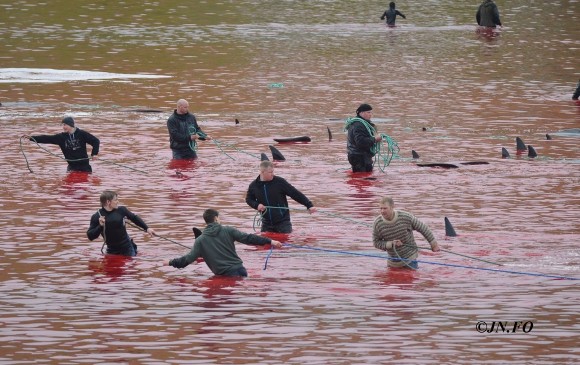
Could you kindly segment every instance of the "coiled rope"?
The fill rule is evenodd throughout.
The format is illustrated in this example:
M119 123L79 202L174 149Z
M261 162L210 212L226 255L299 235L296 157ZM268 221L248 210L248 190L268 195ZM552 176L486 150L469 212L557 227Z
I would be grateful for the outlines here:
M557 275L527 272L508 270L488 268L484 268L465 265L443 263L430 261L418 260L408 260L406 261L442 266L469 269L492 272L532 276L571 280L580 280L579 278ZM406 259L395 258L378 255L369 254L346 251L327 249L320 248L304 245L296 245L287 243L283 243L283 246L294 248L312 250L338 254L376 258L391 260L395 261L406 260ZM274 250L272 245L269 253L268 253L263 270L266 270L268 260Z

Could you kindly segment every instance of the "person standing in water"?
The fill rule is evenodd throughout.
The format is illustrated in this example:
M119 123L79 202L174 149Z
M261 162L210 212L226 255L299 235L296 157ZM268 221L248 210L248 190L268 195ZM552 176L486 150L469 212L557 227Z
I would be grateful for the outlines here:
M580 79L577 85L577 87L572 97L573 100L578 100L580 96Z
M484 0L480 5L477 11L476 16L476 20L478 25L484 27L492 28L496 28L496 26L502 26L500 19L499 11L497 6L493 0Z
M352 172L372 172L373 168L373 158L375 154L374 149L375 144L381 142L382 138L380 134L376 131L376 126L371 122L372 112L372 107L368 104L361 104L356 111L356 117L347 119L344 128L347 133L347 152L348 160L352 167Z
M383 20L386 18L386 22L387 26L391 27L395 27L395 24L397 15L402 17L402 18L406 19L406 17L404 14L394 8L396 7L395 2L390 2L389 5L389 9L384 12L380 19Z
M156 235L155 231L151 228L138 216L124 206L119 206L119 202L117 193L106 189L100 196L101 207L96 213L92 215L87 233L88 239L92 241L101 236L102 236L107 246L107 254L121 255L126 256L136 256L137 252L137 246L129 235L126 228L126 220L129 220L151 236Z
M59 146L68 164L67 171L92 172L92 168L89 162L89 158L86 145L92 145L91 158L95 158L99 152L100 140L90 133L75 127L75 122L73 118L69 116L62 119L63 132L53 135L38 135L28 136L29 140L38 143L54 144Z
M374 247L388 252L390 258L388 261L388 267L408 267L414 269L418 269L418 265L416 261L418 254L418 248L413 235L413 231L419 231L429 243L433 252L441 251L437 241L428 226L419 220L412 214L407 212L394 209L394 203L393 199L389 197L381 198L380 205L380 214L374 221L372 234Z
M197 159L196 148L197 140L211 140L212 138L201 130L194 115L189 112L189 104L185 99L179 99L173 114L167 119L167 126L170 138L170 147L172 151L173 159L179 160L188 159Z

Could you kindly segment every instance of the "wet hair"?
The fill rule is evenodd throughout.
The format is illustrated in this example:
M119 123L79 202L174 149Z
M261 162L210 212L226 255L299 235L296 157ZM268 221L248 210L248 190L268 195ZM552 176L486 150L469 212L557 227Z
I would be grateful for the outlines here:
M206 223L207 224L215 222L215 218L216 218L219 216L219 212L217 210L213 209L206 209L203 214L203 218Z
M265 160L260 163L260 171L264 171L269 168L274 168L274 164L270 161Z
M100 196L100 202L103 207L105 206L108 201L112 201L118 194L114 191L109 190L105 190Z
M393 9L395 8L395 2L390 2L389 5L390 8Z
M380 200L380 204L382 205L387 204L392 207L394 206L394 202L392 198L390 197L384 197Z

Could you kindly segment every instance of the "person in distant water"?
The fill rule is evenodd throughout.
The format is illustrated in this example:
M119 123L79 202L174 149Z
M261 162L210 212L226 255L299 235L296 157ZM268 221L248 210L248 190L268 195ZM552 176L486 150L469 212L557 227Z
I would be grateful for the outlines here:
M407 212L394 209L394 203L393 199L389 197L381 198L380 205L380 214L374 221L372 234L374 247L388 252L391 259L388 260L388 267L409 267L415 269L419 268L417 262L411 260L416 260L418 256L418 248L413 235L414 230L420 232L429 243L433 252L440 251L437 241L428 226L419 220L413 215Z
M499 11L497 6L493 0L484 0L480 5L477 11L476 15L477 25L485 27L494 28L497 26L502 26L500 19Z
M219 211L212 209L206 209L202 216L207 225L200 236L196 237L193 247L189 253L181 257L170 260L169 265L173 267L181 269L192 263L201 257L210 269L215 275L248 277L247 271L243 265L243 262L236 252L235 241L250 245L263 245L270 244L277 248L283 247L279 241L257 235L244 233L233 227L222 225L219 218Z
M68 164L67 171L92 172L92 168L89 162L89 157L87 151L87 144L92 145L91 158L95 159L99 152L100 140L90 133L75 127L75 121L71 116L63 118L62 122L63 132L53 135L36 135L28 137L30 141L38 143L54 144L59 146Z
M197 140L212 140L210 136L204 133L198 124L195 116L189 112L189 104L185 99L179 99L173 114L168 118L167 123L170 139L170 147L172 151L173 159L196 159Z
M361 104L356 111L356 117L346 119L345 128L344 128L347 133L347 150L348 160L352 167L352 172L371 172L373 169L373 158L375 154L375 144L379 143L382 139L380 135L376 130L376 126L371 122L372 112L372 107L368 104Z
M270 161L262 161L259 166L260 174L255 180L251 182L246 194L246 204L262 213L262 221L261 232L292 233L292 227L288 205L287 196L299 203L305 206L310 214L316 212L312 202L302 193L283 178L274 175L274 164Z
M406 17L404 14L394 8L396 7L395 2L390 2L389 5L389 9L385 11L382 15L380 19L383 20L386 18L386 22L387 26L391 27L395 27L396 17L397 15L402 17L402 18L406 19Z
M580 79L577 85L577 87L572 97L573 100L579 100L580 94Z
M110 254L128 256L136 256L137 252L137 246L129 235L126 229L126 220L128 219L146 232L151 236L156 235L155 231L151 228L138 216L124 206L119 206L119 202L117 193L106 189L100 196L101 207L96 213L92 215L87 233L88 239L92 241L102 235L107 248L106 254Z

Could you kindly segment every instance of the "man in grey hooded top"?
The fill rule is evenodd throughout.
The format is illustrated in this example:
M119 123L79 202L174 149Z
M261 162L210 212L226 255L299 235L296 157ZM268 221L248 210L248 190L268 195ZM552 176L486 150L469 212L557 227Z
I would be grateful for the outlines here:
M499 11L497 6L493 0L484 0L479 7L477 11L476 16L477 24L480 26L494 28L497 26L502 26L500 19Z

